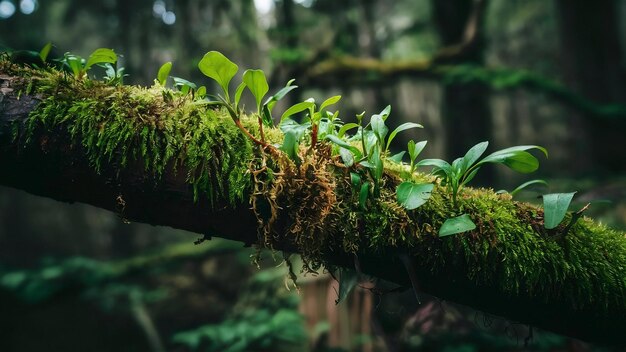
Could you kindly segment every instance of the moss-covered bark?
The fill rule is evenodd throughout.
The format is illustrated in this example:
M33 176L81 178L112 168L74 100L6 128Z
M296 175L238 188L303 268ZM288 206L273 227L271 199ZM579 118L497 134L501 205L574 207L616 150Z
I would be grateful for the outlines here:
M408 286L409 279L399 257L411 257L419 285L423 291L517 321L593 341L626 345L626 240L624 234L583 218L565 232L567 222L553 231L544 230L541 209L483 189L465 189L456 208L443 188L437 187L428 203L414 211L407 211L396 203L394 191L402 166L387 165L379 199L369 200L364 212L351 186L349 172L323 144L313 153L302 153L303 162L297 167L284 156L259 150L248 141L225 113L194 102L191 97L176 94L159 87L111 86L91 80L78 81L59 72L27 69L0 60L0 183L61 200L85 202L117 212L130 220L170 226L303 254L308 265L354 266L356 256L363 272ZM461 211L469 214L478 227L471 232L443 238L436 235L443 221ZM278 130L268 130L268 138L277 143L282 137ZM244 124L254 132L255 122L251 119Z

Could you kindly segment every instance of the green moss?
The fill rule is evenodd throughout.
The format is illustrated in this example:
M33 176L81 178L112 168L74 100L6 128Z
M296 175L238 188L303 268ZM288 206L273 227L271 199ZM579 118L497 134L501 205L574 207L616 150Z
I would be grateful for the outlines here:
M240 132L225 112L208 108L193 101L191 97L172 92L173 99L164 99L165 91L162 87L113 86L90 80L79 81L62 73L51 71L28 72L32 74L28 84L34 92L44 99L30 115L25 132L27 142L32 143L38 129L67 131L74 145L84 148L90 163L98 173L119 174L130 165L141 164L146 173L158 180L167 172L175 173L182 169L187 170L186 180L194 190L194 197L206 196L213 203L223 200L233 204L244 201L252 183L248 172L253 155L252 146Z

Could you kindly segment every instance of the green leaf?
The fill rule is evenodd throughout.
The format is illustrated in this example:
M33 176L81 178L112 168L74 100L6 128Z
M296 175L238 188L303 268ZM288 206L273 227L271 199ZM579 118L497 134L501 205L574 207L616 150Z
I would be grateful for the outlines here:
M295 79L291 79L291 80L287 82L286 86L281 89L276 93L272 96L268 98L264 104L264 108L266 107L270 115L273 108L277 101L281 100L287 94L292 90L293 90L299 87L290 85L295 81Z
M388 132L388 128L386 126L382 116L380 115L373 115L370 122L372 130L376 136L378 140L379 145L383 145L386 136Z
M241 82L238 86L235 91L235 95L234 102L235 106L238 107L243 92L246 86L245 82Z
M284 136L283 142L280 148L283 151L288 155L290 159L297 162L299 161L298 152L299 139L297 135L298 132L295 130L291 130L286 132Z
M434 185L430 183L425 183L419 184L412 182L407 181L402 183L397 187L396 192L397 199L399 204L405 208L409 210L415 209L427 202L431 195Z
M348 150L344 148L340 147L339 149L339 153L345 166L347 167L351 167L354 163L354 156L351 151Z
M201 98L207 97L206 96L206 87L204 86L202 86L198 88L196 92L196 97Z
M53 43L49 42L40 50L39 55L39 56L44 64L52 48L52 44Z
M517 146L503 149L495 152L482 159L477 165L488 163L502 163L514 170L523 173L527 173L535 171L538 167L539 163L537 159L529 153L526 150L537 149L543 152L547 157L548 155L547 150L543 147L532 145L525 145L523 146Z
M295 114L299 113L303 111L311 108L315 106L315 102L311 99L311 100L307 99L307 100L293 105L284 112L281 117L281 121L286 118Z
M445 221L439 231L439 237L443 237L464 232L472 230L476 228L476 226L467 213L463 215L456 217L448 219Z
M512 191L510 192L511 196L513 196L522 190L529 186L536 184L542 184L546 186L548 185L546 181L544 180L538 179L534 179L536 180L531 180L524 183L520 185Z
M226 99L229 100L229 83L236 74L238 70L238 66L219 52L215 51L210 51L204 55L204 56L198 64L200 71L205 75L216 81L224 91Z
M165 85L172 68L172 62L166 62L160 67L158 71L157 78L158 82L163 86Z
M335 104L341 99L341 97L340 95L336 95L325 100L321 105L319 109L321 111L327 107Z
M243 81L251 92L255 98L258 113L261 114L261 102L263 98L269 90L269 88L265 74L262 70L255 70L249 69L244 72L243 77Z
M386 120L389 116L391 112L391 105L388 105L378 114L384 119L382 120Z
M337 145L350 151L356 158L357 159L361 159L362 155L361 151L357 148L351 145L347 142L333 135L328 135L324 138L329 140L333 143Z
M563 221L573 197L576 192L572 192L570 193L559 193L543 195L544 217L544 227L547 229L554 229Z
M366 204L369 193L370 183L366 182L361 185L361 188L359 194L359 205L361 209L362 210L366 210Z
M178 77L172 77L172 78L174 82L174 86L179 87L180 87L181 91L184 89L181 89L187 87L187 92L189 88L190 89L196 89L196 84L188 80Z
M487 148L489 143L490 142L486 141L477 144L468 150L464 157L462 159L461 173L465 173L469 168L477 162L479 158L483 155Z
M423 141L416 143L412 140L410 140L407 147L412 164L413 163L414 163L419 155L423 150L425 147L427 143L427 141Z
M348 131L354 128L358 128L359 126L358 124L354 123L347 123L340 128L338 134L336 135L340 138L342 138L345 134Z
M79 76L83 68L83 59L77 56L73 55L68 55L65 57L65 61L71 70L74 76Z
M354 189L359 189L359 187L361 184L361 179L360 175L354 172L350 172L351 180L351 184Z
M335 303L338 304L342 301L346 299L349 294L354 288L358 282L358 274L355 270L344 268L339 268L339 284L338 297Z
M392 131L387 142L385 150L389 150L390 145L391 143L398 133L409 129L418 128L423 128L423 126L419 124L410 122L408 122L402 124Z
M383 162L381 158L381 153L378 145L375 145L372 149L371 153L368 156L368 161L373 165L374 175L373 175L375 180L378 181L381 179L384 171L384 166Z
M85 70L89 70L94 64L108 63L113 64L117 62L117 56L112 49L103 48L99 48L92 52L88 59L86 64L84 68Z
M402 151L386 159L396 163L401 163L403 158L406 153L405 151Z

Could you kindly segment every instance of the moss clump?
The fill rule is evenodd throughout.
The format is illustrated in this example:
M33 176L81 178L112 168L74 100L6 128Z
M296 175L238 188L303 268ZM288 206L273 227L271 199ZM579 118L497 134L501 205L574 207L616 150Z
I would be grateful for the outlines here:
M134 86L114 86L91 80L79 80L59 72L21 68L20 77L28 77L22 83L22 87L29 87L29 93L41 97L42 101L30 115L23 132L27 142L33 143L32 137L38 128L68 132L74 147L84 147L90 163L99 174L115 172L116 176L131 164L141 163L146 173L158 180L167 172L175 173L181 169L187 170L186 180L193 187L195 200L203 194L213 203L224 200L232 204L244 201L251 187L251 182L248 170L253 156L253 149L249 142L239 131L225 112L208 108L193 101L192 97L167 90L159 86L145 88Z

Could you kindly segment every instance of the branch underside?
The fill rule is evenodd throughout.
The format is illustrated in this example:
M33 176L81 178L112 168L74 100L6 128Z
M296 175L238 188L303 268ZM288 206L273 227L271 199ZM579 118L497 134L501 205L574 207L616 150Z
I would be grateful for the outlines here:
M543 230L540 209L496 195L490 190L467 190L459 205L473 217L477 230L440 239L436 230L455 211L443 189L437 187L430 202L414 211L407 211L396 204L393 188L397 183L392 165L388 167L380 200L369 202L367 211L361 211L351 192L348 173L322 147L297 166L255 150L224 113L193 104L185 97L166 103L157 88L111 87L54 74L39 76L31 71L0 67L0 151L0 183L61 201L86 203L112 211L129 220L182 229L303 254L313 266L320 264L353 268L355 252L362 272L409 287L411 282L399 257L408 254L415 266L415 275L422 291L516 321L586 340L623 346L626 342L626 245L625 235L582 218L565 234ZM280 132L265 130L270 142L280 141Z

